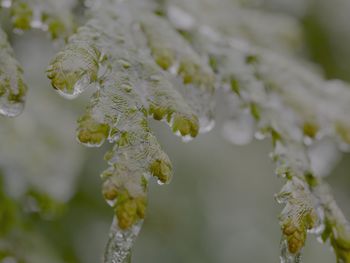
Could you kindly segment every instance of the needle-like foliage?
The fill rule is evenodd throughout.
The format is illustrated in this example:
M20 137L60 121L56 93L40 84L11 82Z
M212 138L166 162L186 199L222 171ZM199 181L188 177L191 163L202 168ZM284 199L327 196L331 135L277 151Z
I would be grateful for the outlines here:
M172 175L172 164L149 127L149 118L166 122L174 132L186 141L195 137L201 132L209 131L213 126L214 94L224 93L228 117L223 129L224 133L233 143L242 144L249 143L254 136L259 139L271 137L273 149L271 156L276 165L276 173L286 181L276 200L286 205L280 216L282 234L281 249L281 262L300 262L302 249L309 233L314 233L324 241L329 240L339 263L350 263L350 230L348 222L337 205L323 177L327 174L324 163L331 165L329 159L323 159L322 151L332 148L335 152L349 150L350 138L350 89L344 81L326 81L315 68L299 58L302 41L298 23L290 17L269 14L243 7L234 1L184 0L160 1L144 0L102 0L88 3L86 12L87 22L80 26L68 40L66 35L74 31L70 18L73 5L58 5L56 1L14 1L10 6L6 0L3 5L9 7L15 29L25 30L34 27L48 30L52 38L64 37L67 41L65 47L54 57L47 71L52 86L65 98L74 99L89 88L95 90L83 116L78 119L77 140L88 147L99 147L106 142L114 144L104 157L109 166L101 175L103 182L102 190L104 198L115 211L104 259L104 263L129 262L133 243L139 232L145 217L148 182L153 175L160 184L168 183ZM17 115L22 107L26 87L23 83L22 72L13 55L4 32L0 32L0 113L11 116ZM53 7L62 8L62 12L51 12Z

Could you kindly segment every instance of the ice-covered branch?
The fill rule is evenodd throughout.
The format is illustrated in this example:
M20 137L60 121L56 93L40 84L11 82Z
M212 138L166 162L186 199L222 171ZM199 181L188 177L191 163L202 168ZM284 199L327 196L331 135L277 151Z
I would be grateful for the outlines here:
M181 10L170 5L169 13L175 26L187 31L191 38L192 43L200 53L209 54L211 66L216 72L225 94L225 99L231 115L224 127L224 134L235 143L242 144L249 142L255 133L256 138L261 139L267 136L272 138L274 150L271 155L277 166L277 174L283 176L287 181L277 199L287 205L280 216L283 234L281 262L300 262L300 252L305 243L307 232L316 233L330 239L339 262L349 262L349 235L348 224L329 191L327 186L321 177L329 173L321 167L332 166L332 158L328 158L329 154L323 154L324 151L347 151L349 147L349 114L350 90L347 84L340 81L325 81L312 66L291 57L288 52L272 51L261 41L252 41L242 32L225 32L219 20L212 21L206 18L210 13L198 12L188 3L180 3ZM186 16L189 23L185 26L177 21ZM311 149L324 144L317 153ZM253 24L243 19L237 22L245 21L248 28ZM220 5L214 7L220 11Z
M109 204L114 208L116 218L112 228L111 238L106 249L105 262L125 262L132 243L126 235L138 235L133 229L138 228L145 215L148 178L155 176L161 185L170 181L172 172L172 166L168 157L163 151L148 126L148 117L167 122L174 132L187 140L197 136L198 132L208 130L212 122L211 104L214 90L214 77L211 70L173 28L163 19L155 15L152 10L145 9L136 1L103 1L91 8L91 19L70 38L67 47L55 57L48 71L48 75L53 86L64 96L70 98L76 97L90 86L97 88L85 113L79 120L77 138L84 145L98 147L107 140L115 146L105 157L110 166L102 175L104 196Z
M14 53L9 43L6 35L4 31L0 28L0 114L7 116L12 117L16 116L22 112L24 105L25 96L27 91L27 87L24 82L23 77L23 71L21 67L17 61L14 57Z

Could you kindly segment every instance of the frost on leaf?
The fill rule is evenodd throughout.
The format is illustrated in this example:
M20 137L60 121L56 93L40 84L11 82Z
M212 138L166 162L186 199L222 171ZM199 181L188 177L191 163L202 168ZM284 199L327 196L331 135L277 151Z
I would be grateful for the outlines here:
M163 19L153 14L152 10L144 9L138 1L106 1L91 8L91 19L70 38L67 47L55 57L48 70L48 75L54 88L65 97L74 98L91 85L97 88L84 115L78 121L77 140L86 146L95 147L101 146L106 140L114 144L113 149L104 156L110 167L102 173L103 185L103 194L108 203L114 208L115 216L105 256L105 262L125 262L129 259L131 246L144 219L147 202L147 185L150 177L155 176L159 184L169 183L172 175L172 166L168 157L163 151L149 128L148 117L167 122L172 130L186 140L196 137L199 131L206 131L212 122L210 108L203 104L202 99L210 102L214 90L214 77L209 68L195 52L191 49L177 32ZM178 43L178 46L170 43Z
M307 185L300 180L294 177L286 183L281 191L277 196L277 200L282 203L285 203L286 205L280 217L281 225L283 234L288 246L288 251L292 254L298 254L304 245L306 239L307 231L312 229L316 225L317 216L314 207L315 207L314 200L310 200L312 196L309 192Z
M0 114L11 117L15 117L22 112L24 106L24 102L27 89L23 79L23 72L21 67L17 61L14 57L13 51L8 42L6 34L5 34L0 27Z

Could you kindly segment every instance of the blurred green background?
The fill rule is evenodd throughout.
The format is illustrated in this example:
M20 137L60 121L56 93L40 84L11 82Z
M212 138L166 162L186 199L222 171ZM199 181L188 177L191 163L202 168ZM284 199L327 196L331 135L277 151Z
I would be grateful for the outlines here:
M257 262L278 262L280 233L278 217L282 207L276 203L273 196L280 190L283 182L274 175L274 167L268 156L271 149L269 141L257 141L245 146L234 146L224 139L221 133L220 112L224 110L219 108L216 128L208 134L200 135L194 142L182 143L180 139L174 136L164 124L153 122L153 126L161 144L172 160L174 167L174 177L170 185L158 186L155 182L151 185L149 193L149 205L144 226L134 248L133 261L137 263L180 262L200 263ZM75 183L76 189L63 213L54 221L43 221L35 227L49 239L51 249L48 253L56 254L63 262L100 263L112 218L112 211L104 201L100 192L101 181L98 174L107 167L102 157L107 149L86 149L82 146L76 146L83 155L82 165ZM328 78L339 78L350 81L350 0L337 0L331 1L271 0L269 1L244 1L247 5L275 12L284 12L297 17L303 26L307 45L305 55L321 66ZM41 33L27 34L12 37L17 56L24 66L30 88L27 106L28 110L38 102L34 94L43 94L60 105L74 116L72 123L63 123L48 111L46 117L58 125L67 125L70 143L75 144L74 120L83 112L88 95L72 103L61 98L51 89L44 73L50 59L56 51ZM348 173L350 166L350 156L345 154L327 180L332 185L336 199L348 218L350 218L350 177ZM304 251L304 262L313 262L324 263L335 262L335 258L329 247L318 243L311 235Z

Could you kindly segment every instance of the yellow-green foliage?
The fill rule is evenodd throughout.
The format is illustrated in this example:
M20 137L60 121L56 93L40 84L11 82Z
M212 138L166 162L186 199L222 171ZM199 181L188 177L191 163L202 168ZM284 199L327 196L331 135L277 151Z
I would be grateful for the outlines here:
M109 166L101 175L103 182L102 190L104 198L113 209L115 217L105 256L105 262L125 262L130 259L130 249L145 217L148 181L153 175L160 185L171 181L172 173L172 164L150 129L149 118L166 122L174 133L186 140L192 139L213 127L214 97L216 90L220 89L225 101L226 123L235 124L240 117L249 129L249 142L255 133L257 138L271 137L273 148L272 157L277 166L276 173L287 181L277 199L286 206L280 217L283 239L288 255L282 255L282 260L291 256L295 262L305 244L308 232L313 231L320 225L325 225L322 235L324 240L329 239L339 262L350 262L350 241L348 223L337 206L321 175L316 173L310 159L310 148L326 138L332 140L332 145L341 150L350 144L350 94L348 85L342 82L326 81L310 66L298 59L294 52L300 41L300 29L293 19L275 16L244 8L231 0L213 1L207 0L137 1L102 0L86 6L87 22L75 30L71 12L76 3L71 1L69 8L63 8L56 0L13 0L9 10L14 28L21 31L36 28L47 31L53 39L63 38L68 43L52 60L46 74L54 87L62 96L73 99L89 88L96 89L82 117L78 118L77 139L81 144L91 147L98 147L107 142L113 144L104 157ZM26 91L21 68L15 59L5 33L0 30L0 114L14 116L22 110ZM6 209L0 220L5 225L12 220L13 212L5 197L1 203ZM46 197L35 193L31 196L36 198L43 211L52 209L51 203L45 203ZM132 241L121 245L120 237Z

